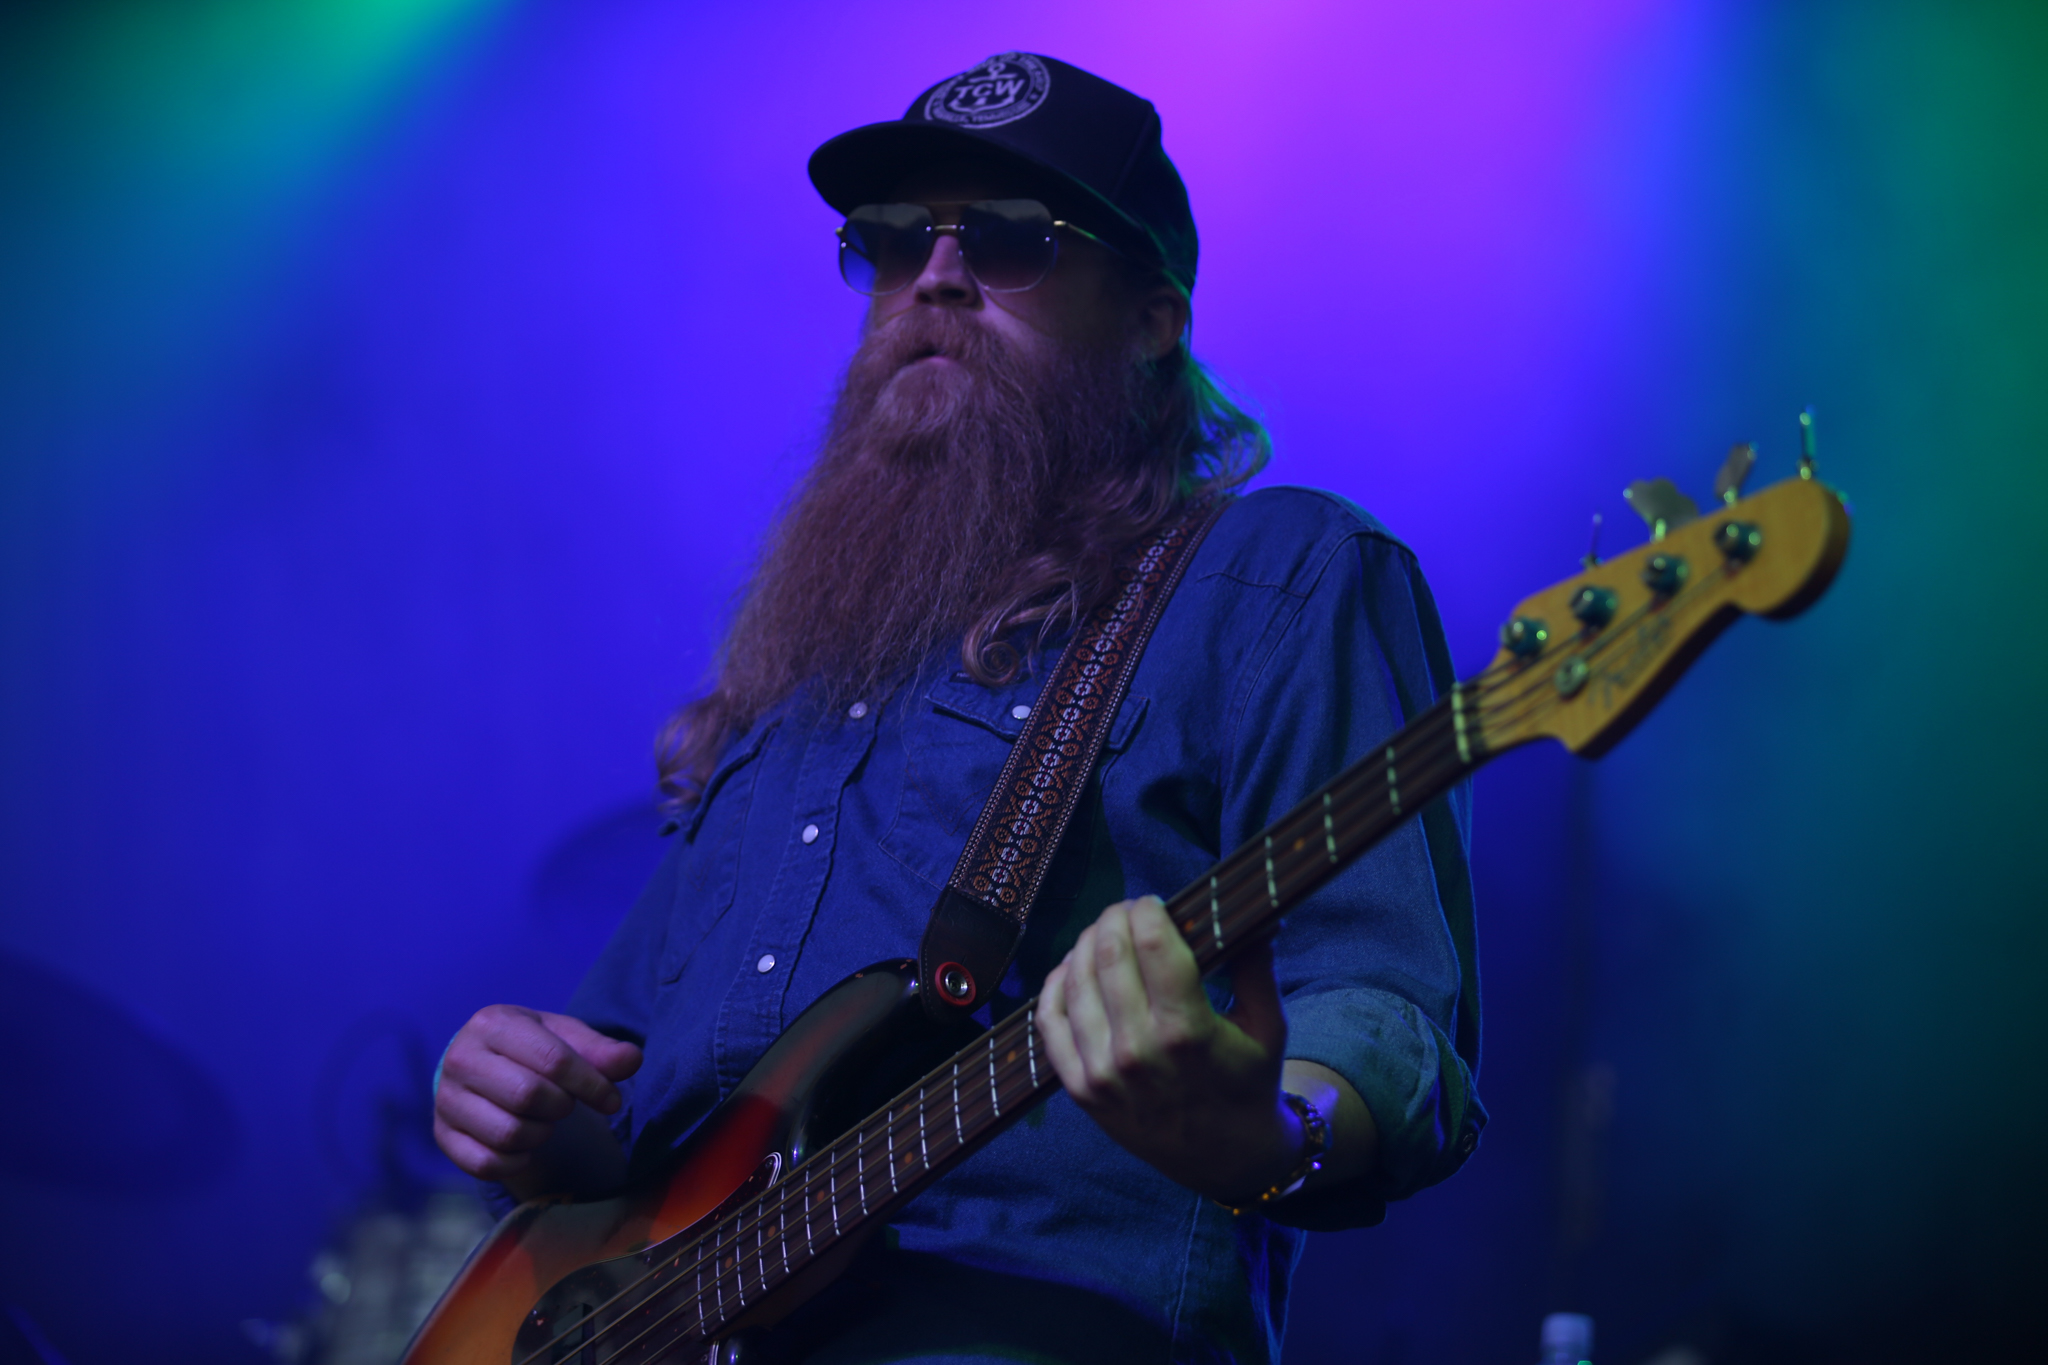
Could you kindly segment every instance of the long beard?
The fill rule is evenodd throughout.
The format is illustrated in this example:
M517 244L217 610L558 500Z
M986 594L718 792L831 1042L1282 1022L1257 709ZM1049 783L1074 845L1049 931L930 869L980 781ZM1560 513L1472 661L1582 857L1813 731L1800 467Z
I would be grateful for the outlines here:
M950 310L918 308L868 335L851 363L817 460L775 525L723 649L716 686L727 721L739 729L805 685L825 708L888 693L939 645L957 643L969 625L1012 596L1031 562L1057 546L1066 523L1148 458L1152 424L1143 404L1145 369L1130 341L1089 349L1063 348L1042 359L1020 355L991 332Z

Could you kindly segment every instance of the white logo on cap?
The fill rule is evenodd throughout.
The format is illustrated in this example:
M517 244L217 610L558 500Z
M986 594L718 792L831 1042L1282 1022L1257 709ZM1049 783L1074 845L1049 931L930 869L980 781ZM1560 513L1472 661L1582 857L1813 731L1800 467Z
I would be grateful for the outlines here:
M992 57L982 64L937 86L925 102L924 116L927 120L948 122L972 128L986 128L1006 124L1028 116L1044 103L1050 86L1050 74L1039 58L1027 53L1010 53Z

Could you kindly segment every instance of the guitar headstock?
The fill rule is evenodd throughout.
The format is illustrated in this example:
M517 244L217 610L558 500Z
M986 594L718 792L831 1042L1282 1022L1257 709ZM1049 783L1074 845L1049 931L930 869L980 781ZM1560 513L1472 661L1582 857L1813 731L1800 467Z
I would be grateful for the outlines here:
M1553 738L1584 757L1598 757L1628 733L1721 631L1745 613L1783 620L1802 612L1828 588L1845 557L1850 537L1850 520L1839 496L1804 470L1801 475L1666 531L1660 538L1537 593L1518 604L1503 631L1503 646L1485 673L1463 686L1476 706L1478 735L1487 751L1495 752L1540 738Z

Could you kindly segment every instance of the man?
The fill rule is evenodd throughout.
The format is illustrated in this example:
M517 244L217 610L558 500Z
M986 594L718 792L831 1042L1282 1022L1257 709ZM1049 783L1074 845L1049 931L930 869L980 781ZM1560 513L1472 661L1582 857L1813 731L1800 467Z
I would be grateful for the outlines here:
M1013 52L931 88L904 118L834 138L810 162L814 184L843 213L842 271L872 304L819 455L772 533L704 695L662 737L662 782L678 813L662 868L563 1015L498 1005L479 1012L449 1044L436 1094L436 1135L457 1165L520 1196L607 1184L657 1167L810 1001L866 964L914 954L931 907L1062 644L1111 583L1114 557L1203 495L1224 496L1265 461L1264 432L1212 387L1186 350L1197 243L1185 193L1147 101L1058 61ZM1160 902L1429 705L1452 677L1434 608L1410 553L1349 503L1307 490L1268 489L1230 504L1190 563L1110 731L1098 775L1040 897L995 1012L1038 994L1044 1045L1065 1089L906 1208L890 1240L764 1343L771 1359L1269 1360L1278 1356L1288 1280L1306 1228L1356 1226L1461 1165L1485 1119L1471 1088L1478 1029L1463 789L1433 806L1304 902L1275 942L1206 987Z

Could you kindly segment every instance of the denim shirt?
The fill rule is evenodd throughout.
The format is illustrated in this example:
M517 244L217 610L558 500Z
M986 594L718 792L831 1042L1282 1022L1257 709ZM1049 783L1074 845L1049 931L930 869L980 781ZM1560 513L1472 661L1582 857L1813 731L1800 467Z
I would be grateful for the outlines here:
M1394 1199L1449 1176L1473 1149L1485 1117L1473 1089L1479 1027L1468 850L1470 787L1460 785L1296 907L1275 943L1291 1056L1334 1068L1363 1098L1379 1127L1379 1160L1369 1177L1281 1202L1266 1216L1235 1217L1121 1150L1060 1092L910 1204L882 1243L771 1342L770 1357L813 1360L1275 1360L1303 1230L1374 1224ZM898 693L826 715L792 702L730 745L650 884L573 999L570 1012L647 1050L615 1125L644 1171L685 1138L802 1009L846 976L880 960L914 956L928 917L1056 654L1012 685L986 689L958 670L957 654L937 657ZM1454 678L1439 620L1412 553L1361 510L1326 492L1271 487L1231 504L1206 539L1158 626L1108 738L1096 781L1050 874L1002 994L1028 997L1106 903L1147 893L1168 897L1429 706Z

